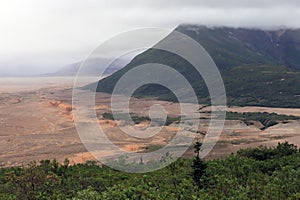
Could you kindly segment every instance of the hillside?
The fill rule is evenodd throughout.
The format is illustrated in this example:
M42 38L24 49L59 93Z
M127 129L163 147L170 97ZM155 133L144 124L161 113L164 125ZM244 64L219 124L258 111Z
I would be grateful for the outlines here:
M82 62L77 62L65 66L63 67L59 70L53 73L47 74L44 76L76 76ZM104 68L107 62L105 59L96 59L92 61L89 61L93 64L92 65L84 71L83 71L81 75L86 76L95 76L95 74L99 73L99 69ZM106 69L105 74L105 75L109 75L117 71L128 64L130 60L124 59L118 59L114 62Z
M186 34L201 44L208 52L214 60L221 72L225 85L229 105L236 105L243 106L247 105L283 107L300 107L300 89L299 85L300 79L300 41L300 30L284 29L270 31L238 28L219 27L209 28L204 26L186 25L181 25L176 30ZM195 71L191 65L185 60L171 53L155 49L150 49L135 57L127 66L99 82L97 91L110 93L119 78L129 70L139 65L151 62L165 64L175 69L187 78L196 92L200 103L209 103L209 98L207 89L201 77L196 75ZM136 91L135 96L154 96L166 100L176 101L175 97L167 89L157 85L146 85Z
M239 28L218 27L210 28L204 26L182 25L177 28L176 30L189 36L201 44L208 52L212 57L217 65L220 69L229 68L236 66L247 64L269 64L282 65L296 69L300 69L300 29L288 29L266 30Z

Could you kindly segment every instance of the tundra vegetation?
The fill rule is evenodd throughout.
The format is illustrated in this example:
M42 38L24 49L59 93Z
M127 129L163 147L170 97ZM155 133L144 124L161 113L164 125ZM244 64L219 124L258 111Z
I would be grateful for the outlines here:
M241 150L234 155L229 155L226 159L205 161L198 156L201 149L201 143L195 142L195 157L191 159L182 158L172 163L166 167L157 171L141 174L133 174L117 171L105 166L100 166L94 161L89 161L83 164L69 165L67 158L63 164L61 164L54 160L44 160L37 163L32 163L26 166L18 167L4 168L0 169L0 199L72 199L76 200L99 199L300 199L300 151L295 145L287 143L279 143L277 147L269 148L262 146L257 148ZM151 162L168 162L173 155L169 154L162 156L161 160ZM127 163L135 167L137 163ZM142 162L137 164L146 166L145 163Z

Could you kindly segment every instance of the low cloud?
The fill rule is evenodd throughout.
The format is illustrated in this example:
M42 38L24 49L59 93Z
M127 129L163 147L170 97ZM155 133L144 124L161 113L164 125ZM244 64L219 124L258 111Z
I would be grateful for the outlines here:
M300 1L293 1L255 0L251 1L239 0L214 0L210 1L196 0L185 1L179 0L168 1L164 0L155 1L143 0L111 0L107 1L91 0L74 0L54 1L50 0L38 1L33 0L23 1L12 0L1 3L0 12L1 35L0 40L0 72L18 73L38 73L54 71L64 65L84 59L91 51L104 41L116 34L131 29L145 27L163 27L172 29L182 23L192 23L208 25L218 25L238 27L265 28L270 29L281 26L296 28L300 28Z

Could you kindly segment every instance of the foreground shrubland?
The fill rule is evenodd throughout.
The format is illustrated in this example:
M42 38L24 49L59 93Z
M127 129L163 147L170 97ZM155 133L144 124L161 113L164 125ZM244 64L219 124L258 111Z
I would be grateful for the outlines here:
M73 199L77 200L90 199L210 199L300 199L300 153L298 148L292 144L284 143L278 144L277 148L271 148L261 147L253 149L247 149L241 150L235 155L231 155L223 160L202 161L197 155L200 150L201 144L196 143L195 148L195 159L180 159L163 169L154 172L143 174L132 174L116 171L104 166L102 167L95 162L91 161L81 164L70 166L67 159L62 165L55 161L44 160L38 164L32 163L27 166L0 169L0 199Z

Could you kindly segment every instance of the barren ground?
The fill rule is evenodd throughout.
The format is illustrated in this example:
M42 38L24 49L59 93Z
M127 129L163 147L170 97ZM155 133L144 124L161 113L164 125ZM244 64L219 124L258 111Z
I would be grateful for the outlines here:
M70 159L71 163L80 163L94 158L85 148L82 144L74 126L72 111L71 101L72 93L72 78L64 82L48 82L41 84L38 82L34 82L26 86L20 82L13 84L2 85L0 95L0 166L4 167L9 166L24 165L32 161L36 161L44 159L56 159L61 162L66 158ZM254 125L248 126L240 121L227 121L219 141L213 150L205 159L221 158L242 148L255 147L260 145L273 146L279 142L288 141L300 146L300 121L292 121L284 124L280 123L263 131L258 126ZM101 119L102 114L106 112L110 112L110 95L101 93L96 95L96 111L99 119L98 121L101 126L113 143L125 150L130 151L148 151L166 145L177 131L176 125L173 124L162 129L157 135L145 139L141 139L129 136L121 131L118 125L128 129L133 128L143 130L148 129L151 133L151 127L146 123L142 123L138 125L123 125L121 121L116 122L109 120ZM156 104L162 105L170 116L177 117L180 113L179 104L149 99L138 99L132 98L130 102L130 112L140 116L148 116L150 107ZM300 116L300 109L267 108L259 107L245 107L241 108L235 107L229 109L230 111L241 112L273 112L281 114ZM209 120L202 120L199 130L189 130L192 135L197 131L204 133L208 130ZM192 149L186 152L185 156L191 156L193 153ZM114 152L104 151L97 154L110 154Z

